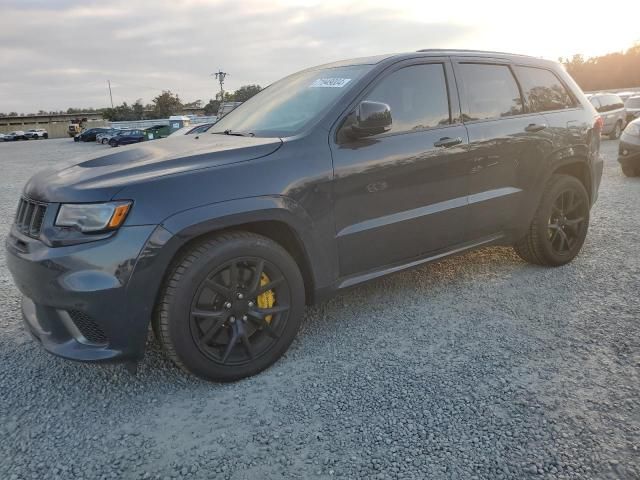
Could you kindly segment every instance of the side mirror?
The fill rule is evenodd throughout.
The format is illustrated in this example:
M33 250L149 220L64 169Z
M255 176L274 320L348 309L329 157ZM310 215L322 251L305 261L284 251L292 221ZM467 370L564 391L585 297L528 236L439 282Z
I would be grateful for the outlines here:
M358 138L374 135L386 132L390 130L392 125L392 121L391 110L389 105L381 102L363 101L358 106L355 111L355 120L351 127L351 136Z

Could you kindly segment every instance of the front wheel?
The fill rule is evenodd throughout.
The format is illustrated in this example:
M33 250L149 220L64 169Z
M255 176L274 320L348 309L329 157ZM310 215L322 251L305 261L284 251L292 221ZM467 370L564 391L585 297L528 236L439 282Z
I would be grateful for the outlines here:
M112 147L116 147L118 145L116 141L115 140L111 140L110 139L109 144Z
M214 236L196 243L178 258L165 282L153 322L154 332L170 358L183 369L206 379L220 381L232 381L256 374L271 365L281 357L294 339L303 318L305 296L302 276L295 261L281 246L266 237L246 232L231 232Z
M590 205L588 193L583 185L577 178L566 175L553 175L544 192L538 208L531 223L527 235L514 245L515 252L527 262L545 266L560 266L570 262L577 256L585 240L589 223Z

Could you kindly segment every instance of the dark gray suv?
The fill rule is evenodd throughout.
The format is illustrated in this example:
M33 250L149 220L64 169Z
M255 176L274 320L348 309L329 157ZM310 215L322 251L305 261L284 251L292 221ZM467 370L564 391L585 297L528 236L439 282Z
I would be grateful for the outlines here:
M599 149L602 119L563 68L556 63L529 57L490 52L426 50L417 52L342 61L305 70L279 80L228 114L205 133L164 139L100 153L75 166L38 173L26 184L7 243L7 263L22 294L25 325L46 350L69 359L95 361L122 360L134 364L143 356L149 323L169 356L179 367L209 379L228 381L254 374L274 363L288 348L300 326L305 306L362 282L478 247L511 244L523 259L537 265L558 266L571 261L580 251L588 231L590 209L596 199L602 171Z

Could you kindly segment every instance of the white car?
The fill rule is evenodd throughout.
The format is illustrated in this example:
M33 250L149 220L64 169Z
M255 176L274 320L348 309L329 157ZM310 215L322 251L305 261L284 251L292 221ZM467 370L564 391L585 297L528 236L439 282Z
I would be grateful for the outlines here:
M48 138L48 134L47 130L40 128L36 129L32 129L28 130L24 133L25 138L28 139L33 139L37 140L43 138L41 139L46 139Z

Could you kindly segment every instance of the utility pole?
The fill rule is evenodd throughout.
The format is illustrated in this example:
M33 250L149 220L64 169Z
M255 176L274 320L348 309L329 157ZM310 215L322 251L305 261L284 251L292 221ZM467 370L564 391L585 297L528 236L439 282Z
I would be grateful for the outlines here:
M228 74L219 69L219 71L212 74L218 81L220 85L220 89L221 101L220 99L221 105L224 103L224 91L223 86L225 79Z
M114 108L113 103L112 93L111 89L110 80L108 80L108 86L110 98L111 106L112 110Z

